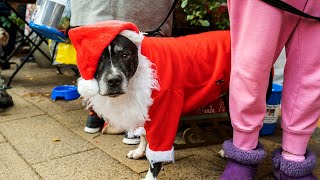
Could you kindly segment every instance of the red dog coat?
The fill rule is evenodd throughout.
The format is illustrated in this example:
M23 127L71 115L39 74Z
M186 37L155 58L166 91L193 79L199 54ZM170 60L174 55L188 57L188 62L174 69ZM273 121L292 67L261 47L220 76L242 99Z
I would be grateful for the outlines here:
M151 121L147 121L145 126L148 142L148 146L147 155L148 159L157 162L157 158L163 159L159 155L164 157L163 161L171 161L173 157L165 160L167 155L172 154L172 148L178 127L180 116L188 113L202 106L209 104L219 97L222 93L227 91L229 86L231 52L230 51L230 35L228 31L216 31L175 38L161 38L145 37L142 42L142 54L155 64L158 79L160 86L160 91L153 91L152 95L154 102L150 108L149 113ZM156 153L162 151L161 153Z

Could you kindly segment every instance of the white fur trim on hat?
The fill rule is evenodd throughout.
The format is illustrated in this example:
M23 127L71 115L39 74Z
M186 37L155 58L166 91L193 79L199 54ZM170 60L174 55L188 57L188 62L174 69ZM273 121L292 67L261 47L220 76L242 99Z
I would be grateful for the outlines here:
M137 46L140 45L144 37L145 36L141 33L139 33L139 34L133 31L129 30L124 30L119 33L119 34L126 37L131 41Z
M172 149L167 151L154 151L149 148L149 143L146 150L146 156L149 161L151 165L158 162L174 162L174 149L172 146Z
M77 82L78 86L78 91L81 96L86 99L90 98L98 94L99 90L99 88L98 83L96 79L86 80L80 77Z

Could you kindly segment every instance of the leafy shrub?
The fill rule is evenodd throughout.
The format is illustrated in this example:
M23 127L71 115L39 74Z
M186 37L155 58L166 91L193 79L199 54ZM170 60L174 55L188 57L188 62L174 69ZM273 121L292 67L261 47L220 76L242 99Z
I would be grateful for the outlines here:
M226 4L226 0L182 0L180 6L186 16L185 17L187 22L192 26L197 26L208 27L211 29L229 29L230 23L229 21L229 17Z
M12 24L10 23L12 22L16 25L21 29L23 29L25 25L24 21L18 17L17 16L15 13L11 13L11 15L7 17L9 18L7 19L8 18L1 16L0 18L0 22L2 26L0 27L9 28L10 28ZM11 21L7 20L10 19L10 20Z

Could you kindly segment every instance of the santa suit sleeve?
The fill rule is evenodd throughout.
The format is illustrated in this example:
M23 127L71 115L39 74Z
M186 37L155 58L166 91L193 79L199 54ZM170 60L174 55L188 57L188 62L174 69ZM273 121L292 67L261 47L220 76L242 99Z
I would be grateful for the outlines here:
M177 130L183 106L183 91L179 89L175 90L166 90L165 92L161 92L154 100L154 104L150 108L149 114L150 120L146 122L145 126L148 143L146 154L147 159L149 160L151 164L159 162L169 162L174 161L174 150L173 145Z

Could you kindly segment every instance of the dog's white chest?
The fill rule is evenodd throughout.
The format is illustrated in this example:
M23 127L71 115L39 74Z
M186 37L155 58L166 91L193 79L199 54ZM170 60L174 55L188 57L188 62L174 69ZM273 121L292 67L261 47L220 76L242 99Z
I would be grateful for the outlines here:
M151 67L151 62L144 56L140 54L139 57L139 63L138 68L136 73L130 81L128 87L128 91L124 94L115 98L104 96L98 94L90 98L89 101L93 109L97 114L101 116L113 126L120 129L129 130L133 130L136 128L144 125L145 121L149 119L148 111L153 102L151 95L153 90L158 88L158 82L156 81L154 72Z
M117 128L127 130L131 130L143 125L146 119L148 119L148 107L141 105L141 102L137 101L134 97L130 97L127 95L123 95L117 98L110 98L98 95L96 95L89 100L92 105L93 110L106 121L107 121L113 126Z

